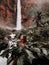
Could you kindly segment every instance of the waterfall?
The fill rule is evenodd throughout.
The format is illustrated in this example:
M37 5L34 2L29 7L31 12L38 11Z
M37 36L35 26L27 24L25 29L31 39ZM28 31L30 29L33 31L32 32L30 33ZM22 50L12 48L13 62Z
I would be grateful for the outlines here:
M21 30L22 29L21 22L21 5L20 0L17 0L17 17L16 26L16 30Z

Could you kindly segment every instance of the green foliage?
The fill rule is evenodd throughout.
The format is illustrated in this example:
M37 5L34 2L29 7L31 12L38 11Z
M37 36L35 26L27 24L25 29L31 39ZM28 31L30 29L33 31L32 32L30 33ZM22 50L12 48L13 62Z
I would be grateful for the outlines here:
M0 39L4 37L6 34L6 32L4 30L0 29Z
M5 57L4 56L8 58L8 65L15 58L17 60L17 65L19 65L21 63L21 65L23 65L23 64L25 65L26 64L28 63L28 64L32 64L32 60L37 59L39 60L38 58L41 58L41 57L44 58L46 56L45 60L47 58L48 59L49 57L47 57L47 56L49 56L47 53L47 49L49 49L49 45L47 44L45 45L46 40L47 41L47 43L49 42L49 27L48 26L47 27L35 27L34 29L33 27L29 27L26 31L25 29L22 29L23 30L17 33L17 38L20 35L20 32L21 34L25 34L27 38L27 42L28 44L23 47L19 46L19 44L17 46L13 46L11 48L6 48L5 50L1 56ZM3 46L2 41L0 42L1 43L0 46L4 47L5 44ZM11 57L10 58L8 58L8 54L11 53ZM43 49L46 49L46 54L43 52ZM33 62L36 62L37 60ZM2 44L2 45L1 44ZM42 50L42 51L41 51ZM49 51L49 50L48 50ZM46 55L47 54L47 55ZM44 57L43 57L44 56ZM25 63L26 62L26 63Z

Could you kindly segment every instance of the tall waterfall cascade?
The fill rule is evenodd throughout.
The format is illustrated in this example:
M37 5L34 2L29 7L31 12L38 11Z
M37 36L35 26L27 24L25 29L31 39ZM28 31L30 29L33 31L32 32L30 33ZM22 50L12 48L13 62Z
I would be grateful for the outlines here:
M16 30L21 30L22 29L21 20L21 4L20 0L17 0L17 17L16 26Z

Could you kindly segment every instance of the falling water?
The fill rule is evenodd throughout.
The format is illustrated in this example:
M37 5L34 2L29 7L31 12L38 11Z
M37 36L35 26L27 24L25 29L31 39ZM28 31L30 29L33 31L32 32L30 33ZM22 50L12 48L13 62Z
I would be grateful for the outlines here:
M21 30L22 26L21 25L21 5L20 0L17 0L17 19L16 26L16 30Z

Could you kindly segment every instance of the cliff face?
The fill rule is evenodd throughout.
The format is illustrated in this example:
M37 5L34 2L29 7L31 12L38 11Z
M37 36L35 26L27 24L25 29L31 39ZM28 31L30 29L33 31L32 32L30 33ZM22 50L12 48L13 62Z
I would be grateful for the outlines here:
M13 27L13 23L15 25L16 24L17 12L17 0L1 0L0 3L0 23L2 24L3 23L7 25L11 25L11 23ZM26 12L29 7L31 7L32 3L33 0L21 0L21 9L22 13L21 11L22 15L22 21L24 21L26 19L28 19L28 16L26 16ZM26 23L28 20L26 22L23 22L22 25L25 26L27 27L28 26L30 25L27 23L27 26L26 25ZM29 20L30 21L30 18Z
M9 26L15 26L16 25L16 18L17 18L17 0L2 0L0 1L0 24L5 24ZM21 14L22 14L22 24L24 27L28 27L31 26L33 24L33 19L34 19L35 15L38 10L38 8L40 8L42 3L43 4L41 0L40 1L39 0L21 0ZM43 0L44 3L46 0L45 1ZM48 0L47 1L48 1ZM40 4L40 5L39 5ZM40 6L40 7L39 7Z
M0 22L4 22L6 24L10 24L11 23L15 24L16 16L16 0L1 0L0 3ZM14 22L13 23L13 21L14 21Z

